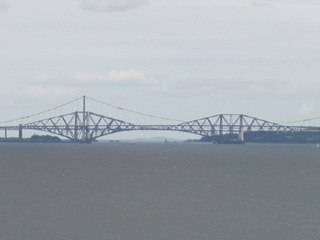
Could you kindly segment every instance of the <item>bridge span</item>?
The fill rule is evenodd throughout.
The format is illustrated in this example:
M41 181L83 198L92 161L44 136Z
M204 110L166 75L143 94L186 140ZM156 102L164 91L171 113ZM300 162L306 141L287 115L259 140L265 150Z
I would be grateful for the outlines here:
M275 123L242 114L220 114L194 120L183 122L176 124L164 124L146 125L136 124L118 119L95 113L90 111L86 111L86 98L84 95L83 100L83 107L82 111L76 111L69 113L43 119L13 126L0 126L0 130L4 130L6 139L8 131L19 131L19 139L23 139L23 130L34 130L46 132L61 136L75 142L85 142L89 143L101 137L108 135L126 131L174 131L190 133L210 138L214 142L218 143L235 142L240 143L245 141L245 137L249 132L252 136L260 134L266 134L272 132L296 132L307 131L305 132L315 131L320 133L320 127L302 126L288 126Z

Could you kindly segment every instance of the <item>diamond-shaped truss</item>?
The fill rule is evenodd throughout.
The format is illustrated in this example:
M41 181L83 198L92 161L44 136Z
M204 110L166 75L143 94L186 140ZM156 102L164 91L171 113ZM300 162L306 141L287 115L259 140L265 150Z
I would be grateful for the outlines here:
M23 125L23 129L30 129L44 131L59 135L65 137L74 141L91 141L99 137L116 132L132 130L135 125L119 120L89 112L85 112L85 114L82 112L76 112L72 113L50 118L33 122Z
M242 141L245 139L241 139L241 134L252 132L256 133L269 132L282 132L302 130L301 127L293 127L285 126L263 120L245 115L239 114L221 114L188 122L178 125L178 127L181 131L190 132L200 135L212 138L218 142L223 142L226 136L233 137L233 140L238 140Z
M277 132L300 131L307 131L312 129L305 127L285 126L245 115L237 114L222 114L195 120L175 125L137 125L120 120L90 112L84 112L78 111L76 112L29 123L22 126L19 128L27 129L31 129L49 132L55 134L65 137L74 141L81 141L90 142L100 137L114 133L125 131L142 130L182 131L208 137L215 141L220 142L227 141L227 137L230 139L243 141L243 137L244 133L258 133Z

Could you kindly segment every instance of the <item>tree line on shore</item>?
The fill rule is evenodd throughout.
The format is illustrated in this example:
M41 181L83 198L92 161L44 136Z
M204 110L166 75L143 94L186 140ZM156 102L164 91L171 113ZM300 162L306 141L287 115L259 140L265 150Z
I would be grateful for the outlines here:
M270 133L262 132L249 132L244 134L244 136L245 142L258 143L289 143L306 144L308 143L313 144L320 143L320 132L268 132ZM231 135L224 135L223 137L225 141L233 141L238 140L238 136L233 134ZM203 137L198 141L203 142L211 142L214 140L211 138L207 137Z

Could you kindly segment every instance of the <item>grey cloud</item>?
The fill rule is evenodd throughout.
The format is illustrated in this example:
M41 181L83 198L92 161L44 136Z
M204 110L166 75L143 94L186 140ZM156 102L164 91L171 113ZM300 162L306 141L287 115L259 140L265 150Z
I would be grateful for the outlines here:
M8 10L9 6L9 5L8 1L4 0L0 0L0 11L3 11Z
M58 81L58 77L53 76L49 76L45 74L39 75L33 79L28 83L33 84L39 84L48 85L56 83L68 85L73 85L75 84L85 86L89 84L95 84L93 85L102 84L110 84L122 86L125 85L132 86L130 85L149 86L157 86L161 84L159 80L154 77L148 75L144 72L133 70L135 69L131 69L127 71L117 71L113 70L108 72L104 74L99 74L82 72L78 72L71 76L68 77L64 77Z
M319 3L319 1L317 0L252 0L251 2L251 6L255 7L272 6L278 4L288 4L289 6L293 4L310 5L318 5Z
M105 12L109 12L124 11L144 5L148 3L148 0L82 0L82 4L80 6L82 9L90 11Z
M269 2L262 0L254 0L256 1L252 1L251 6L255 7L259 7L270 6L270 2Z
M25 88L20 92L22 96L24 96L30 99L36 99L34 98L45 100L56 99L57 97L61 98L65 98L76 93L78 93L78 87L58 86L45 86L38 84L40 85L33 85L27 88Z

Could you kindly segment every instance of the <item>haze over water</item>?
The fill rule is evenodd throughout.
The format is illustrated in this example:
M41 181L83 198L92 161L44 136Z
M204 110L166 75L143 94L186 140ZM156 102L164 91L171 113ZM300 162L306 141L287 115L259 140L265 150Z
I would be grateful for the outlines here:
M129 240L193 239L207 240L217 239L221 240L234 239L285 240L320 239L320 149L312 145L279 145L265 144L227 145L172 143L139 143L132 145L125 143L63 144L36 144L0 143L0 187L1 191L0 212L0 240L86 239Z

